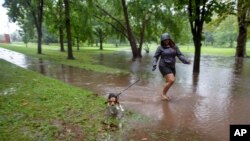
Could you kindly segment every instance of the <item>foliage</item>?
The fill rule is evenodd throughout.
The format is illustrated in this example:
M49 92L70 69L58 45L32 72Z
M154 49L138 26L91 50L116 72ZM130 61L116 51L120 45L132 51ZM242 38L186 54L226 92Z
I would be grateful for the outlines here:
M206 40L209 40L209 35L213 38L214 46L219 46L219 47L223 46L228 47L235 47L234 43L236 42L237 32L237 20L236 16L232 15L227 17L222 21L218 22L217 21L217 17L213 18L213 20L209 23L205 25L204 29L206 33L211 33L207 36Z
M44 0L27 0L23 1L15 0L5 0L3 6L7 8L8 10L7 14L8 14L10 20L14 22L18 22L19 26L20 24L23 29L24 35L24 41L27 42L31 35L28 35L31 33L29 32L33 30L33 27L35 27L37 32L37 36L38 40L37 39L38 44L37 49L37 53L40 54L42 53L41 43L42 39L42 32L43 14Z
M132 30L138 46L146 47L146 44L155 43L159 43L159 36L165 32L169 32L171 36L177 43L182 44L187 43L200 36L196 35L190 36L191 31L196 31L193 29L202 25L195 25L195 22L200 18L203 28L203 22L206 23L212 22L218 24L224 20L228 20L227 15L232 14L236 15L245 11L246 15L246 20L249 21L249 2L246 0L239 0L243 3L241 8L246 10L236 11L236 1L234 0L225 1L207 0L196 1L192 0L167 1L159 0L132 0L126 2L128 12ZM79 44L85 42L92 44L101 39L105 42L111 41L118 45L121 41L128 40L127 28L125 23L125 19L123 13L123 8L120 0L116 1L108 0L99 0L95 1L89 0L83 1L79 0L70 1L70 14L72 37L72 43L77 45L79 48ZM20 23L25 42L38 37L34 35L35 19L30 11L36 12L37 3L33 0L26 1L31 3L31 7L26 5L25 1L10 0L6 0L4 6L8 8L8 14L11 20L12 21L16 21ZM44 15L45 22L43 31L49 31L45 33L44 40L48 41L52 39L51 37L55 36L57 37L62 34L58 31L65 32L65 21L63 0L53 1L44 0ZM232 29L233 33L228 30L219 29L222 25L212 29L213 31L209 30L205 24L205 31L200 31L204 33L202 36L207 36L206 41L214 42L217 45L228 46L232 47L234 42L236 32L234 28ZM188 14L188 4L192 10L192 15ZM212 21L216 15L217 22ZM203 39L201 36L199 40ZM63 45L63 40L61 44Z
M46 6L44 9L45 23L46 27L48 31L54 33L54 34L59 36L58 29L61 27L65 28L64 18L63 13L64 15L63 4L62 0L58 0L57 2L53 1L47 1Z
M175 2L175 7L179 10L183 10L187 12L187 16L190 24L191 34L192 32L193 42L195 47L194 62L193 72L197 74L200 70L200 62L201 46L202 46L201 42L203 39L202 32L203 34L203 27L204 23L206 23L210 22L213 14L222 12L222 13L229 8L232 8L232 4L230 1L229 3L221 1L219 2L216 0L198 0L200 1L194 0L179 0Z
M48 31L46 27L43 27L43 32L44 38L43 36L43 41L45 44L56 43L58 42L58 40L55 34L52 33Z
M32 13L27 11L26 7L28 7L28 6L25 1L20 2L16 1L12 1L6 0L3 6L8 8L9 10L7 14L8 14L9 18L12 22L17 22L21 29L19 32L22 37L23 42L26 44L34 37L34 20L32 17Z

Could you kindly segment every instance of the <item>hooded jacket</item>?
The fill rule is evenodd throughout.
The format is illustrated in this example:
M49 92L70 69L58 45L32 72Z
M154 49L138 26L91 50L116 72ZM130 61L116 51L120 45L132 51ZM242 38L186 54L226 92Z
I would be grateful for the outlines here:
M189 64L189 59L188 61L185 57L180 51L178 47L179 46L171 47L167 47L159 46L156 51L153 57L154 57L153 60L153 64L151 65L156 66L159 59L160 57L159 66L174 65L175 65L176 61L176 56L178 57L180 61L181 61L185 64ZM161 43L163 40L170 39L171 39L168 33L164 33L163 35L162 33L161 39Z

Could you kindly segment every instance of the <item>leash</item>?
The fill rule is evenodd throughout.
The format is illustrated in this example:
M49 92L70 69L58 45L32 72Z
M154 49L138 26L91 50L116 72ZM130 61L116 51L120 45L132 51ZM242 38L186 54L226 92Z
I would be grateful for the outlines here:
M131 87L135 84L141 80L139 79L137 80L133 83L131 84L126 88L122 91L117 94L117 96L121 95L122 93Z

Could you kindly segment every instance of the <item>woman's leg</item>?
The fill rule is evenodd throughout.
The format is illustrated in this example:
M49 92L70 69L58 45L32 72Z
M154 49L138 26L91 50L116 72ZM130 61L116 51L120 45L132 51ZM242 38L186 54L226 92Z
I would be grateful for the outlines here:
M169 96L168 98L167 93L169 89L173 84L175 80L175 77L173 73L172 73L165 75L166 82L163 88L161 96L162 98L162 100L169 100Z

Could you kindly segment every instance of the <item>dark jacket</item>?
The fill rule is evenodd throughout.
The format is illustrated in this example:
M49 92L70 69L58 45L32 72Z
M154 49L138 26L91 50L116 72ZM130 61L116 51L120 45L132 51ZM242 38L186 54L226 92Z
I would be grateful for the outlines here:
M189 60L187 60L183 54L182 54L177 46L175 46L175 48L159 46L156 51L154 57L153 62L153 66L156 66L159 58L160 56L159 66L174 65L175 65L176 61L175 57L177 56L179 59L180 60L185 64L189 64Z

